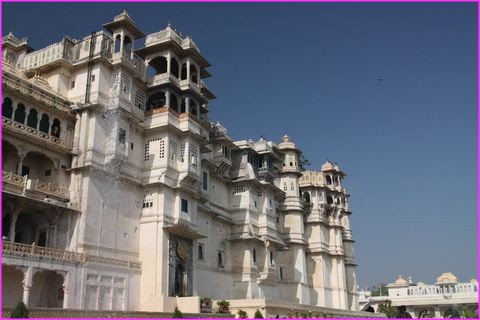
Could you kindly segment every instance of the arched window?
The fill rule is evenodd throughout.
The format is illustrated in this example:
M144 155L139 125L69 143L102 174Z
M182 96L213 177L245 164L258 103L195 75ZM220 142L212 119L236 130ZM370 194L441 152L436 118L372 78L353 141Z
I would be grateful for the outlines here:
M181 67L181 73L180 80L186 80L187 78L187 64L185 63L183 63Z
M123 45L123 49L127 56L131 56L130 55L132 51L132 43L131 39L127 36L124 37Z
M15 121L23 124L25 121L26 114L25 111L25 106L21 103L19 104L18 104L17 108L15 111L14 119Z
M120 52L121 44L121 36L119 35L117 35L115 39L115 47L114 52L116 53Z
M159 108L164 107L166 104L166 93L161 91L159 92L157 92L150 96L147 103L147 110Z
M51 128L51 135L55 137L59 138L60 136L61 129L60 122L58 119L54 119Z
M198 83L198 75L197 68L193 65L191 65L190 68L190 80L193 82Z
M48 134L49 128L50 127L49 120L49 116L46 114L42 114L41 121L40 119L39 129L40 131L45 133Z
M178 112L178 99L176 95L175 94L171 94L170 99L170 108L171 108Z
M327 174L326 179L327 185L331 185L332 184L332 180L329 174L328 176Z
M179 78L179 66L178 61L174 58L172 56L171 61L171 74L178 78Z
M167 73L167 58L163 56L158 56L151 60L148 64L150 67L154 68L155 72L155 75Z
M199 116L197 114L197 103L193 100L191 100L190 103L190 113L195 116Z
M303 194L303 198L306 203L310 203L310 196L309 192L304 192Z
M327 196L327 204L333 204L333 197L331 196Z
M27 118L27 126L36 129L37 127L38 119L37 112L36 110L32 108L29 113L29 114Z
M10 98L6 97L5 98L2 105L2 116L9 118L12 118L13 109L12 106L12 101Z

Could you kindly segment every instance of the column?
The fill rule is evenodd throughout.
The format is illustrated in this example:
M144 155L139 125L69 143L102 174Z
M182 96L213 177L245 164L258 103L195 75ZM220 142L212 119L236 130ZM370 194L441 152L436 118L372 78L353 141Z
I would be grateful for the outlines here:
M26 154L19 154L19 161L16 174L19 175L23 174L22 173L23 159L25 158Z
M187 80L190 81L190 64L191 64L189 59L188 58L186 62L187 68Z
M62 274L64 278L63 287L64 296L63 303L63 308L66 309L69 307L69 272L63 272L59 273Z
M23 301L28 308L29 305L29 301L30 291L32 284L33 276L34 272L33 267L29 267L27 268L23 268L24 274L24 278L22 282L23 286Z
M120 42L120 50L121 56L123 56L123 52L124 38L124 33L123 31L119 34L121 35Z
M167 59L167 71L168 77L170 77L171 69L171 55L169 52L166 57Z
M437 318L442 318L442 315L441 315L439 306L435 306L434 309L434 317Z
M185 112L189 113L190 111L190 99L191 98L187 97L185 99L185 103L186 109L185 107Z
M170 107L170 93L169 89L166 89L165 93L166 101L166 105ZM169 69L169 64L168 67Z
M14 242L15 240L15 232L16 222L21 208L15 208L11 213L11 219L9 237L9 241Z

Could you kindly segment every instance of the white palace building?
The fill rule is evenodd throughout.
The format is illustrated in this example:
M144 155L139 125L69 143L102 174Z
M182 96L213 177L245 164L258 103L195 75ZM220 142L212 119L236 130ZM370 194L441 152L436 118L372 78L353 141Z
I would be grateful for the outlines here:
M200 312L200 297L210 297L214 300L229 300L231 313L243 308L251 316L258 307L265 316L285 315L290 311L325 311L344 316L359 316L354 253L349 219L348 194L341 183L345 175L337 165L327 161L319 171L300 171L300 151L286 134L278 144L264 139L232 141L222 124L208 121L208 102L215 97L203 80L211 76L206 68L210 66L191 38L182 36L169 26L158 32L145 36L128 14L124 12L98 30L80 40L67 37L42 49L33 50L25 39L18 39L11 33L2 37L2 306L12 306L21 299L31 308L39 307L96 310L172 311L176 304L184 312ZM145 47L134 48L135 40L145 38Z

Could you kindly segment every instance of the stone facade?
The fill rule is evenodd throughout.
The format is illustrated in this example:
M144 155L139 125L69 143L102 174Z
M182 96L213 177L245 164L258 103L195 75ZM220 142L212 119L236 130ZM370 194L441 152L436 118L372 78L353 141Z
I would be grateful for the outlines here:
M171 311L176 303L185 312L199 312L199 297L229 300L240 309L243 301L277 301L290 305L313 306L355 311L357 307L355 263L349 219L348 194L342 185L344 174L336 164L326 162L319 171L301 171L300 151L286 134L279 144L264 139L233 141L220 123L211 123L208 117L208 102L215 97L202 80L209 77L208 62L191 39L183 37L171 27L146 36L145 46L135 50L134 41L145 36L125 11L103 26L105 30L93 33L80 40L68 38L39 50L31 50L26 39L18 39L12 34L3 37L2 99L3 261L3 305L8 306L22 298L30 307L57 307L92 310Z

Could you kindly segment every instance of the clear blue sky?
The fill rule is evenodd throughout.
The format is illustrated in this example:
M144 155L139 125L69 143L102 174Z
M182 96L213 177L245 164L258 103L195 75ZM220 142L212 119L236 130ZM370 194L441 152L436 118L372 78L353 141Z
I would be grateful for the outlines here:
M478 251L477 180L477 5L473 3L420 3L378 4L372 3L256 4L145 4L117 3L67 4L3 3L3 35L12 30L19 37L28 36L32 47L40 48L60 40L64 34L79 38L99 29L125 8L145 34L164 29L169 20L183 34L190 35L210 62L213 77L207 80L209 87L219 98L210 104L211 119L223 121L233 139L258 138L261 134L277 142L287 132L301 148L316 170L327 158L338 163L348 174L345 184L351 194L352 226L358 265L357 276L361 287L395 280L399 273L430 284L442 272L451 271L464 281L477 276Z

